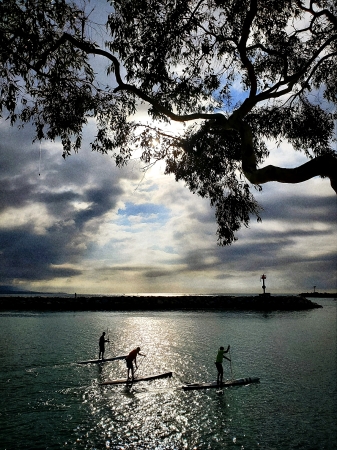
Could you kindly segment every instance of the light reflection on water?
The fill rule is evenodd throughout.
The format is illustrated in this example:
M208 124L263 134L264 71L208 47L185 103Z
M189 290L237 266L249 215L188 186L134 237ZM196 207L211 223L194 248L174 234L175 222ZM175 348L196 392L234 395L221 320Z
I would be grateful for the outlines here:
M177 312L135 313L53 313L0 315L1 338L0 355L1 372L0 377L0 440L4 448L67 449L235 449L291 449L335 448L337 443L334 428L336 420L336 304L330 301L325 308L308 312L260 314L256 313ZM133 385L130 389L123 386L100 386L101 381L126 376L125 361L117 361L100 365L78 365L74 362L98 357L98 337L108 329L111 341L106 350L106 356L124 354L139 345L147 356L139 359L139 375L173 371L173 377ZM214 361L217 347L230 343L235 377L261 376L261 384L231 388L218 395L214 390L185 392L179 388L185 382L214 380L216 376ZM225 366L225 376L230 377L229 366Z

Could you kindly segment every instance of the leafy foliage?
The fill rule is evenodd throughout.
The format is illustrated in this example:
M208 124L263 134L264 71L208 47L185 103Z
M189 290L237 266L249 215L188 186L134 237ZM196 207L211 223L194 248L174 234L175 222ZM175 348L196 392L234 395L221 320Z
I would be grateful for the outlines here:
M166 173L174 173L176 180L183 180L191 191L208 198L215 209L219 244L231 244L241 225L248 226L252 214L260 221L260 209L251 192L251 184L258 185L269 181L296 182L316 175L329 176L332 186L336 186L336 157L331 145L333 134L333 105L337 106L337 12L334 0L115 0L110 2L111 13L106 18L106 31L90 21L89 9L102 4L56 0L1 0L0 5L0 35L1 39L0 72L0 107L13 124L31 122L35 125L37 139L61 139L65 155L80 149L83 127L92 116L97 122L97 135L91 146L95 151L112 152L119 166L125 165L138 148L147 167L162 158L166 161ZM287 170L270 166L260 168L268 155L266 139L291 142L295 150L304 152L312 163L309 170L304 166L298 178ZM108 63L106 83L96 73L96 58L104 58ZM139 123L134 116L142 102L147 105L150 122ZM173 122L188 124L184 133L174 133ZM105 33L105 47L98 46L93 39Z
M235 232L239 230L242 224L248 227L251 214L256 214L259 220L259 207L251 193L248 184L236 175L240 170L240 140L237 132L229 132L225 133L221 130L211 133L205 124L201 129L194 133L191 129L182 145L183 150L171 153L167 158L167 167L166 172L175 174L176 180L184 180L188 188L194 193L210 199L211 206L214 207L218 225L218 242L231 242L236 240Z

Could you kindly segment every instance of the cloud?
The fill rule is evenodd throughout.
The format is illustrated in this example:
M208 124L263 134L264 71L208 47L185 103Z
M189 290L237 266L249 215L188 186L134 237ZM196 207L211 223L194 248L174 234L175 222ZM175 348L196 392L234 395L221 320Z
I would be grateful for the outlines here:
M102 221L105 214L117 208L117 204L124 191L121 181L124 176L131 180L136 176L116 169L111 159L85 150L81 154L73 156L66 161L62 161L60 145L48 143L43 151L41 176L38 171L39 153L39 144L31 144L32 136L26 129L19 131L1 126L2 140L0 144L0 179L2 188L0 198L0 244L2 265L1 282L10 282L14 280L48 280L55 277L63 278L80 274L80 269L56 267L67 262L78 263L95 241L93 233Z
M91 124L85 131L83 149L63 161L60 143L43 143L32 144L31 129L15 130L2 123L0 127L2 138L0 145L0 284L16 284L31 289L88 293L157 292L248 292L261 292L260 275L267 273L267 288L272 292L298 292L311 289L313 285L326 290L336 289L336 201L328 180L316 179L294 186L271 183L264 186L262 193L256 192L256 197L263 207L261 224L253 218L249 228L240 230L238 234L239 240L230 247L217 247L214 211L207 201L188 191L182 182L175 182L173 176L163 176L163 163L144 173L138 160L132 160L127 168L117 169L109 155L103 155L91 152L88 143L93 132ZM283 159L289 150L287 146L280 148Z

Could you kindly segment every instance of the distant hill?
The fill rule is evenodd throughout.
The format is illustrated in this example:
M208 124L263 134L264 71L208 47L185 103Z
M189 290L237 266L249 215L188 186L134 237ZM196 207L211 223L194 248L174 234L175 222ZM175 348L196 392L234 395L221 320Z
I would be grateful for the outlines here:
M41 294L41 292L37 292L33 291L25 290L15 287L8 285L0 285L0 295L3 294Z
M60 292L56 293L48 293L37 291L33 291L21 289L10 285L0 285L0 296L3 295L68 295Z

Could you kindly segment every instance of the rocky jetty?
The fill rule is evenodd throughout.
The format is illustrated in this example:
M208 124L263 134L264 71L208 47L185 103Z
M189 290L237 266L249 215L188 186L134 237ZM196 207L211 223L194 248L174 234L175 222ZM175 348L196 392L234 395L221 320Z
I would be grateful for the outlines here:
M252 296L230 296L208 295L170 296L134 296L130 295L120 296L76 296L72 297L44 297L40 296L24 297L0 297L0 311L7 311L118 311L171 310L218 310L227 311L231 310L236 311L291 311L306 310L323 307L302 296L267 296L262 295Z
M337 299L337 292L335 293L329 293L323 292L325 293L313 292L310 293L308 292L304 293L298 294L303 297L320 298L332 298Z

